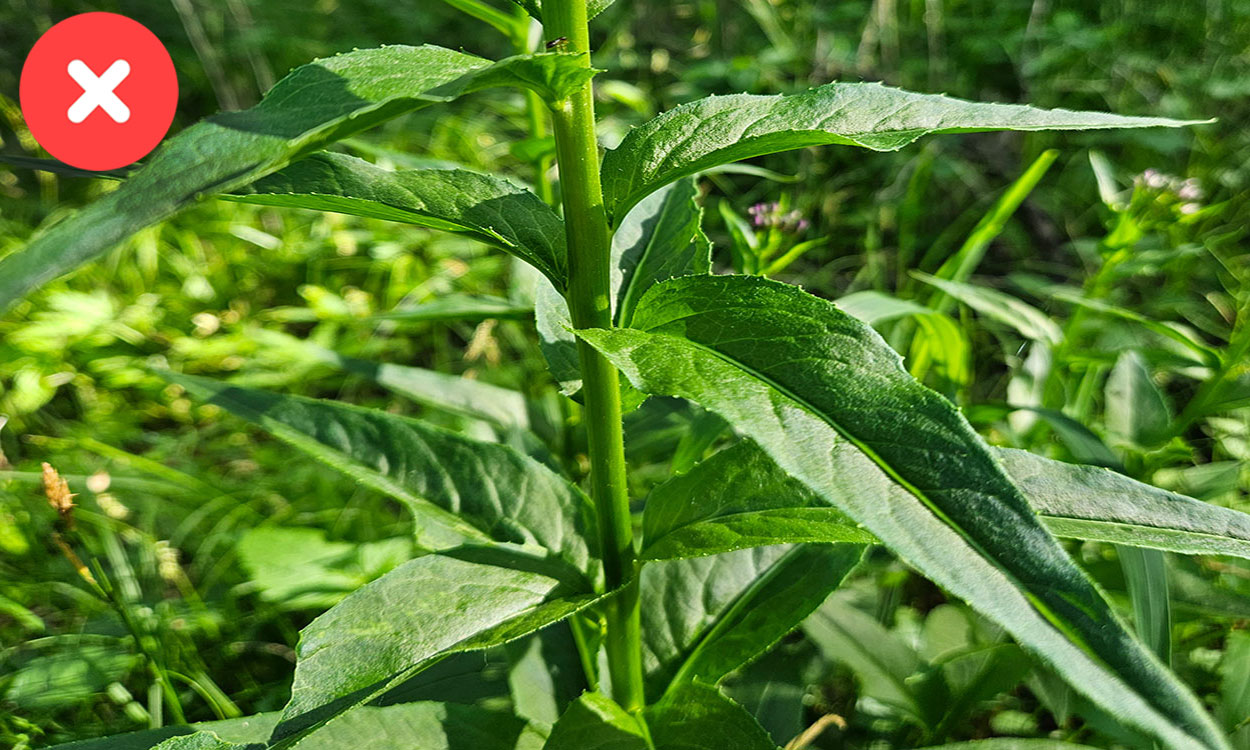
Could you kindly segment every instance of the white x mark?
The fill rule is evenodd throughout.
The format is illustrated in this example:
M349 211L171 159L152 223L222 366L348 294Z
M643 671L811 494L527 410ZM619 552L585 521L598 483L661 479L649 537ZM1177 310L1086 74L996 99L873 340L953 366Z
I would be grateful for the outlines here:
M130 117L130 109L114 92L117 86L129 76L131 70L129 63L123 59L116 60L99 78L83 61L75 59L68 64L68 73L84 91L67 112L68 119L75 124L82 123L97 107L103 109L116 123L126 123Z

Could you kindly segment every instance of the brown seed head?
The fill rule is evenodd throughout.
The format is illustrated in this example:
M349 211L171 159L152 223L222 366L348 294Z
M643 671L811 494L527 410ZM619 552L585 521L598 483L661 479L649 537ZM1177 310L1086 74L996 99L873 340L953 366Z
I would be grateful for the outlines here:
M49 463L44 462L42 476L44 492L51 507L56 510L63 520L68 523L72 523L72 513L75 506L73 499L74 495L69 492L68 484Z

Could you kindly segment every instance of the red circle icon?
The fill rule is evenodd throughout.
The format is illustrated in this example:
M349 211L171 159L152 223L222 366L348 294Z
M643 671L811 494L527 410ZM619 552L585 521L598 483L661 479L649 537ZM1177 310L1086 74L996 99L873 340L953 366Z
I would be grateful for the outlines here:
M24 63L20 83L20 100L23 116L35 140L54 157L74 167L89 170L109 170L129 165L150 153L167 133L176 109L178 92L177 77L171 58L160 40L142 24L118 14L95 12L73 16L53 26L37 42Z

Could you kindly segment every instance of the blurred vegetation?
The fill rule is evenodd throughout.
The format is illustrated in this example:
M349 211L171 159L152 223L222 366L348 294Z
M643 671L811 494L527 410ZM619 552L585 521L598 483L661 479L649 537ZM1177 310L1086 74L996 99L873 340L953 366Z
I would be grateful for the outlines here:
M1072 460L1116 466L1140 478L1220 504L1250 509L1250 377L1245 348L1250 190L1250 2L899 0L635 0L621 0L596 22L600 93L608 143L657 112L710 93L794 91L832 80L872 80L968 98L1218 121L1196 129L1109 133L952 136L892 155L849 149L810 150L758 160L755 171L711 174L704 181L718 268L775 274L831 299L855 293L862 304L926 303L929 313L897 313L883 330L916 374L957 401L994 440ZM467 430L481 427L385 389L325 354L430 368L520 390L546 409L539 419L573 473L584 472L576 407L556 396L526 315L532 278L472 242L362 219L210 202L139 236L69 279L50 284L0 321L0 661L0 746L32 747L157 725L277 710L286 702L297 631L337 598L411 555L411 522L392 501L365 491L148 373L151 364L414 414ZM1058 737L1100 745L1131 741L990 627L882 553L797 634L739 676L731 689L782 742L826 718L811 747L910 746L917 742L1001 736ZM499 58L510 44L442 3L363 0L0 0L0 155L39 156L16 107L20 63L34 40L56 20L87 10L119 11L142 21L167 43L181 77L178 129L219 109L246 107L295 64L353 47L430 42ZM1171 558L1173 665L1249 748L1250 566L1224 560ZM496 92L406 117L349 145L384 166L450 161L532 182L531 159L505 144L528 133L523 98ZM101 194L107 183L0 166L0 255L21 247L36 227ZM114 591L96 596L53 540L54 517L38 485L43 461L65 474L76 497L81 542ZM651 442L630 444L641 492L707 418L661 399L630 416L631 422L672 426ZM505 302L521 314L463 314L397 322L372 316L448 298ZM1090 543L1072 550L1129 612L1123 563L1111 546ZM1048 324L1003 312L983 296L986 288L1031 304ZM1015 183L1022 202L989 228L982 221ZM893 654L887 665L856 652L846 632ZM180 688L173 702L160 696L152 670L164 670ZM498 659L477 655L476 670L490 677ZM1202 389L1214 366L1222 387ZM926 273L965 287L935 287Z

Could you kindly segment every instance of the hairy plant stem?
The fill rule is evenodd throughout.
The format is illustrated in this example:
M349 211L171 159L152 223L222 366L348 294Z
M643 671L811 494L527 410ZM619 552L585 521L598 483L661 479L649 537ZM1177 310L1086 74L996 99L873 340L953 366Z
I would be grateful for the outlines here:
M628 710L640 710L644 704L641 657L638 587L634 571L635 552L626 478L619 377L615 368L587 343L577 342L583 382L584 410L588 437L592 496L598 511L606 586L620 591L606 605L607 630L605 641L613 698ZM592 84L588 81L567 100L554 105L553 118L569 254L569 286L566 296L575 328L611 328L610 265L610 238L601 189ZM543 7L546 36L565 39L568 51L580 54L585 67L591 67L586 0L546 0Z

